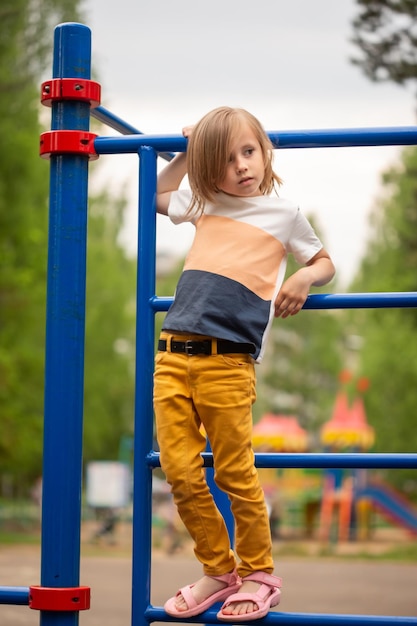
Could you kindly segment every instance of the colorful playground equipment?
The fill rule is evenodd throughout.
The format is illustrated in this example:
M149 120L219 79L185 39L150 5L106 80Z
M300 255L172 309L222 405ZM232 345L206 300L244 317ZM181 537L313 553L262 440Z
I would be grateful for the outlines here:
M294 532L301 528L305 537L315 537L316 516L318 519L318 538L322 541L347 541L351 539L366 539L371 537L373 519L377 513L388 523L417 535L417 508L391 486L370 476L367 470L360 468L349 469L339 468L328 468L323 471L305 468L291 468L281 469L270 468L261 471L261 480L271 511L271 528L276 537L281 536L277 530L286 517ZM331 418L322 426L321 441L327 452L366 452L373 446L375 439L374 429L368 424L362 396L369 385L364 378L357 382L357 394L350 406L346 386L352 378L348 372L343 372L340 376L342 387L337 394ZM310 450L308 432L301 427L296 416L278 415L266 413L254 427L252 441L256 452L277 453L301 453Z
M137 322L134 463L132 585L132 626L147 626L151 622L171 621L162 608L150 603L152 508L152 470L159 466L159 455L153 448L152 393L155 313L167 310L173 297L156 297L155 292L155 256L156 222L154 202L158 156L186 150L186 140L180 136L143 135L99 105L101 88L91 80L91 31L82 24L69 23L56 26L54 38L53 78L42 85L41 100L52 109L51 131L41 135L40 154L50 160L50 184L45 395L42 533L40 585L31 580L28 587L0 587L0 604L22 605L39 611L41 626L77 626L80 611L90 608L90 588L80 585L80 535L82 479L83 383L84 357L86 258L89 161L101 155L136 153L139 159ZM397 128L299 131L269 131L274 148L312 148L377 145L417 145L417 130L414 126ZM257 453L256 460L258 468L417 468L417 454L396 454L340 453L310 454L292 452L283 454ZM379 624L386 626L417 626L417 617L342 615L270 612L264 623L290 626L319 625L360 626ZM417 293L392 293L311 295L303 309L417 307ZM127 136L99 137L89 132L90 114ZM192 620L203 623L216 623L216 611L212 609ZM203 455L206 467L212 466L212 456L209 452Z
M336 536L339 541L346 541L350 538L364 539L370 536L371 515L376 511L388 521L408 530L413 534L417 534L417 509L400 493L384 483L372 481L367 471L362 469L346 470L340 468L325 470L320 516L319 536L321 540L331 539L333 525L337 522L337 531ZM340 378L342 386L337 395L331 419L321 429L321 440L327 451L366 452L373 446L375 438L374 430L367 422L363 399L363 395L368 385L365 379L358 380L357 395L350 407L345 386L351 379L349 372L342 372Z
M368 512L371 507L391 523L407 530L412 536L417 537L417 507L410 503L404 495L397 490L385 483L373 481L355 490L355 497L356 511L358 522L357 529L359 538L364 538L369 536L369 525ZM361 510L366 517L361 524Z
M308 448L308 435L305 429L300 426L297 417L293 416L279 415L269 413L264 415L258 423L253 428L252 442L255 449L260 451L271 452L305 452Z
M304 534L309 537L313 536L314 519L320 504L322 488L322 472L316 469L302 468L290 468L282 469L270 468L260 470L260 477L270 511L271 532L274 539L281 538L283 526L288 526L297 531L301 525ZM264 415L254 427L252 439L254 449L258 452L277 453L305 453L309 448L309 439L307 431L301 427L296 416L278 415L269 413Z

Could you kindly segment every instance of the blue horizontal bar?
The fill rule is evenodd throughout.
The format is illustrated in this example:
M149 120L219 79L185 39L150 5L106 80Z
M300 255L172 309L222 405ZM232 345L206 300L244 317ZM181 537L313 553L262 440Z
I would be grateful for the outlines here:
M271 611L262 620L262 624L277 624L281 626L394 626L417 626L417 617L397 616L360 615L334 614L304 613L290 613ZM174 622L179 620L172 617L165 612L162 607L157 607L149 606L145 612L145 618L150 622ZM208 623L219 624L224 623L216 619L217 610L209 610L199 615L188 619L181 618L181 622L198 623Z
M316 294L308 296L303 308L306 309L346 309L369 308L413 308L417 307L417 292L371 292L369 293L326 294Z
M122 137L97 137L94 142L95 151L99 154L138 153L140 147L147 146L154 148L158 152L182 152L186 151L187 141L183 136L173 135L131 135Z
M321 469L330 468L368 468L417 469L417 454L411 453L255 453L255 460L256 468L317 468ZM147 456L147 464L152 467L160 467L159 453L152 451ZM213 467L212 453L202 453L205 467Z
M396 292L378 293L357 293L335 294L317 294L309 295L302 309L318 310L316 309L346 309L369 308L417 308L417 292ZM173 301L173 297L155 297L150 302L152 309L157 312L163 311L167 311Z
M0 586L0 604L19 605L29 605L29 587L16 587Z
M417 126L408 126L406 127L362 128L333 129L288 131L272 131L268 133L273 145L277 148L307 148L330 147L348 147L398 145L417 145Z
M269 131L268 134L275 148L304 148L337 147L379 146L400 145L417 145L417 126L408 126L406 127L367 128L284 131ZM158 152L182 152L186 150L186 139L179 135L134 135L119 137L96 137L94 144L97 154L137 153L140 147L146 145L152 147Z
M256 461L256 466L260 468L272 468L276 467L299 468L307 467L318 468L417 468L417 454L411 453L303 453L258 453L255 455Z
M123 135L137 135L135 134L143 135L144 133L100 105L99 107L91 110L91 116L95 118L109 127L112 128ZM171 153L160 153L159 156L168 161L172 160L174 155Z

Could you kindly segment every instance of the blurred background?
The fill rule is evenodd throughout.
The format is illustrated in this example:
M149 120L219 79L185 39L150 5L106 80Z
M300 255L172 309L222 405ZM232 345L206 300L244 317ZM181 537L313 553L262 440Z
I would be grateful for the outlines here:
M254 113L268 130L404 126L415 125L417 61L416 4L340 0L294 1L259 0L255 10L248 0L201 4L185 0L154 0L150 3L98 0L3 0L0 10L0 125L2 141L0 172L0 544L39 540L42 461L43 397L49 167L38 155L39 133L49 128L50 111L39 104L40 83L50 78L54 25L67 21L79 21L92 27L93 78L102 84L102 105L145 133L176 134L213 107L225 104L244 107ZM417 444L415 421L417 401L417 314L414 309L339 311L305 311L294 318L276 321L264 363L257 368L258 396L254 414L254 446L259 450L415 452ZM90 169L84 428L85 495L83 540L90 545L129 545L134 390L137 184L138 161L133 155L101 157ZM417 291L417 147L276 150L274 167L285 182L280 194L296 201L314 224L339 271L328 292ZM278 549L295 550L292 541L316 541L316 552L359 541L389 541L389 550L402 557L415 554L417 483L415 469L361 473L262 472ZM158 218L157 295L172 295L193 231ZM156 471L154 483L154 544L170 554L188 547L161 474ZM114 473L119 501L106 491L97 495L101 469ZM102 136L115 133L92 119L92 129Z

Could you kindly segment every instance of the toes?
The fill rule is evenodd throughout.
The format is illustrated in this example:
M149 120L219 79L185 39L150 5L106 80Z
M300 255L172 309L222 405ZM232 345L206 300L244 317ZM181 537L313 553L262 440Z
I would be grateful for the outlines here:
M229 605L223 609L223 613L229 615L238 615L249 614L258 610L258 606L253 603L236 603Z
M180 611L183 610L187 610L188 608L188 607L182 595L178 595L176 599L175 604L176 609Z

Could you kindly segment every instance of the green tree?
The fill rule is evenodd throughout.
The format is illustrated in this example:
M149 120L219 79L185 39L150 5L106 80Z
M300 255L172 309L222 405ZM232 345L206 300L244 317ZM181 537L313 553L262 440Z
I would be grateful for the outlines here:
M353 21L353 42L359 49L362 56L352 59L353 63L359 66L368 78L374 81L391 81L401 85L415 82L417 78L417 3L413 0L356 0L360 11Z
M47 228L48 169L38 156L39 135L41 131L39 120L39 85L41 73L49 60L52 26L59 21L77 18L78 0L58 0L33 1L28 0L2 0L0 10L0 132L2 139L2 150L0 156L0 368L0 420L2 436L0 442L0 473L20 473L20 481L23 485L39 470L42 442L43 373Z
M133 433L134 393L136 260L128 257L126 251L118 241L123 222L123 218L126 202L123 197L117 201L103 193L90 200L87 268L86 329L84 427L84 456L86 461L97 459L118 459L120 438Z
M53 28L59 22L80 21L79 0L3 0L0 10L0 129L3 147L0 159L0 478L8 477L16 493L25 492L42 469L45 324L49 167L39 156L39 136L41 132L39 94L41 76L51 64ZM135 263L118 243L125 205L123 198L116 200L104 193L90 199L89 216L86 337L85 411L85 458L117 458L120 436L131 431L133 419L133 345L135 302Z
M350 316L356 326L356 333L363 337L363 346L360 357L360 367L362 374L370 379L371 387L364 397L369 421L374 426L376 434L375 450L386 452L413 452L417 446L417 435L413 426L414 415L417 402L417 363L416 356L417 334L417 309L371 309L351 312ZM401 162L387 171L382 178L382 200L375 208L371 216L371 235L366 254L351 288L355 291L377 292L382 291L417 291L417 147L403 149ZM402 486L412 477L415 482L415 471L405 472L392 472L390 479Z
M349 316L356 328L355 333L363 337L363 346L359 359L359 368L370 380L371 386L365 397L368 416L376 431L376 450L391 452L415 451L417 440L411 423L417 402L415 355L417 315L415 309L352 311ZM370 222L371 231L366 254L351 289L355 291L416 291L417 234L417 187L416 183L417 148L405 148L398 165L391 168L383 175L381 197L373 211ZM357 0L360 11L353 23L353 42L363 55L353 60L372 81L390 81L400 85L415 84L417 77L417 8L415 0ZM390 480L402 487L410 484L417 495L415 471L391 471Z

